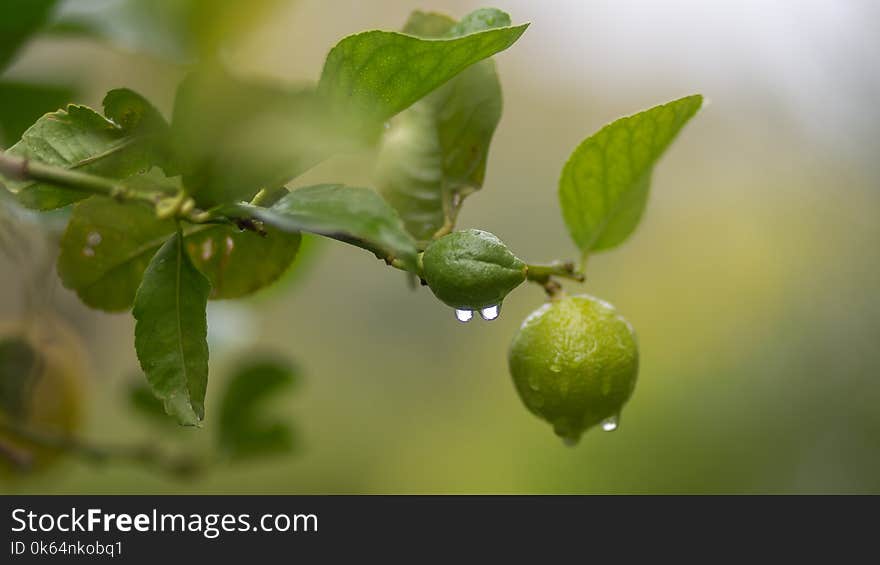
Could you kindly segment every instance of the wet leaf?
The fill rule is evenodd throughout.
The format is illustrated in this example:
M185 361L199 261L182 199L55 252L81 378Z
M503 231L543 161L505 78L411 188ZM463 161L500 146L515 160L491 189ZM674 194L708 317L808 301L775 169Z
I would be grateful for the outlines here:
M182 234L176 232L160 249L149 264L135 298L133 312L135 320L135 347L140 364L155 395L163 401L167 413L176 417L181 425L197 425L204 418L204 403L208 372L208 355L206 309L210 286L208 279L195 268L185 250Z
M493 60L486 60L475 64L391 120L389 129L385 132L376 170L376 183L382 194L398 211L404 220L407 230L419 240L428 240L443 227L451 229L462 201L467 195L483 186L489 145L501 115L502 106L501 89ZM445 16L415 12L405 26L404 32L429 38L446 37L511 25L509 16L500 10L482 9L467 16L459 23Z
M633 232L640 220L647 200L653 167L685 124L696 114L702 103L702 96L695 94L613 122L582 142L572 154L563 169L559 184L559 196L562 213L571 236L584 255L611 248L621 243Z

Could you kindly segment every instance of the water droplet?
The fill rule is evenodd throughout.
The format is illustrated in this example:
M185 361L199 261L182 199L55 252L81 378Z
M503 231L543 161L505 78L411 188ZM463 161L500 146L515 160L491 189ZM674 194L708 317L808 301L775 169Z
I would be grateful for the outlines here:
M226 252L227 256L232 252L235 246L235 243L231 236L227 236L225 239Z
M473 317L473 311L464 309L455 309L455 316L459 322L466 323L470 321Z
M493 305L480 310L480 314L483 319L489 321L496 319L499 315L499 305Z
M579 442L579 438L565 437L563 437L562 440L564 444L568 447L572 447L576 446Z
M610 432L615 431L618 427L618 415L615 415L602 420L601 425L602 430L606 432Z
M88 246L84 248L83 249L82 253L87 257L92 257L96 254L93 248Z
M549 368L551 372L557 373L561 372L561 366L557 364L551 364Z
M385 130L387 130L391 128L391 123L386 121L383 125Z
M90 232L87 236L86 241L89 246L94 247L98 245L102 242L102 237L99 233L95 232Z
M540 384L538 380L534 377L530 377L528 380L529 387L533 390L537 391L540 390Z

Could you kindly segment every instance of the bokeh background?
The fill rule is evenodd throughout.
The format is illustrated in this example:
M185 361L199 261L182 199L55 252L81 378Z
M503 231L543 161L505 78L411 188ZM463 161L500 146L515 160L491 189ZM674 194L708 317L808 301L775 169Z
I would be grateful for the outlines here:
M295 426L300 445L293 455L244 463L220 463L196 479L180 482L127 463L97 466L72 458L30 480L0 483L0 492L429 493L880 492L880 221L880 146L879 7L870 0L859 1L495 0L493 5L532 25L516 46L498 56L506 109L490 153L486 186L465 205L458 226L483 228L498 234L518 255L533 262L577 256L563 225L556 197L557 175L570 152L584 137L616 118L693 92L703 93L709 101L656 169L646 219L623 247L591 258L585 291L615 303L640 334L642 365L638 386L616 433L589 432L575 449L567 447L521 405L506 370L506 346L523 318L544 300L540 287L526 285L510 296L498 321L462 324L425 289L410 292L403 277L364 252L335 242L319 242L282 282L244 302L210 304L211 378L207 419L201 431L154 426L131 412L124 399L136 367L131 317L89 311L49 273L38 226L24 218L32 251L24 263L0 256L0 319L11 324L25 311L25 290L40 282L48 309L79 332L90 356L89 407L83 435L99 443L143 441L196 452L207 448L218 391L232 361L256 349L295 359L304 374L300 387L274 400L274 412ZM169 115L176 84L185 72L174 43L118 15L118 0L68 0L61 13L98 11L115 41L48 35L30 43L4 77L73 86L76 101L97 106L106 90L125 85L143 93ZM372 28L399 29L412 9L428 9L460 16L484 4L463 0L402 1L281 0L224 54L233 70L292 83L315 81L328 49L346 34ZM295 187L326 180L370 183L369 155L331 159L291 184Z

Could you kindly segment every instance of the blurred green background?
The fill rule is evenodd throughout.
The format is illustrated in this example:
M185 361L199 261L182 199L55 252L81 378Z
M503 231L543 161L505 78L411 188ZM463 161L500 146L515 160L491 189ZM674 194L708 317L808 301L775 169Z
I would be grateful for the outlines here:
M212 431L212 408L230 364L254 349L284 354L304 369L302 386L275 401L275 411L295 426L301 447L288 457L224 464L189 482L171 480L128 464L95 466L72 459L33 479L0 484L0 491L55 493L101 492L426 493L880 492L880 250L879 74L869 53L880 53L880 8L870 0L837 2L497 0L492 4L533 25L513 48L497 57L505 98L504 114L490 153L486 186L466 203L458 225L496 232L519 256L534 263L577 256L559 214L555 188L560 168L577 143L612 119L697 91L709 102L659 165L645 219L628 244L590 259L585 291L614 303L639 333L642 363L638 386L615 433L588 432L576 448L568 448L521 405L506 370L506 346L523 318L544 300L540 287L527 285L510 296L498 321L462 324L424 288L411 293L404 277L361 250L326 241L284 281L245 302L210 304L211 378L205 429L155 428L130 412L123 399L136 366L131 316L91 312L41 268L52 247L41 243L39 227L25 221L31 248L23 264L0 255L0 318L8 324L24 312L23 290L42 279L49 307L81 334L90 355L89 406L84 436L109 444L142 440L203 451ZM63 10L98 10L114 41L77 38L59 32L30 43L3 78L76 86L76 101L97 106L106 90L125 86L141 91L168 115L188 48L137 25L113 31L112 1L72 0ZM428 9L460 16L485 4L461 0L404 1L277 0L259 22L227 48L223 56L237 72L297 83L316 80L328 48L345 35L370 28L399 29L412 9ZM370 156L332 159L295 181L294 187L322 181L370 182Z

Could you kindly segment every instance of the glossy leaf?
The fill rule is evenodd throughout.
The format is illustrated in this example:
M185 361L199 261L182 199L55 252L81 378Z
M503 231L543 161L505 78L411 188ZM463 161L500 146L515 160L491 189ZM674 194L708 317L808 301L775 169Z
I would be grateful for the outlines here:
M613 122L582 142L574 151L563 169L559 185L559 196L562 213L571 236L584 255L614 247L624 241L635 229L642 215L647 199L653 167L682 128L701 107L702 97L695 94Z
M527 29L526 25L498 28L449 39L424 39L401 33L381 31L369 31L346 37L330 51L324 66L318 91L329 103L334 110L357 124L356 128L373 128L405 109L471 65L510 47Z
M84 303L91 307L108 311L123 311L130 308L147 266L157 251L176 229L171 220L158 221L151 207L134 204L121 204L109 198L95 197L76 204L60 244L58 272L64 286L76 292ZM301 235L269 228L265 237L252 232L243 232L234 226L206 224L187 226L184 232L187 250L194 264L212 282L211 298L238 298L249 294L272 283L284 273L297 256Z
M384 197L398 210L409 232L420 240L428 240L443 227L451 228L464 197L483 186L489 145L500 118L502 107L501 89L493 61L487 59L472 66L391 120L389 129L385 132L376 170L376 183ZM501 27L510 25L509 16L500 10L484 9L470 14L458 24L446 16L414 12L404 29L406 33L435 37L482 31L481 26Z
M334 152L340 142L333 127L325 120L321 105L310 90L288 90L273 84L245 80L234 77L219 67L209 67L190 74L178 89L172 123L176 153L188 192L204 208L227 203L250 200L260 188L280 186Z
M294 190L268 209L242 205L239 212L255 217L276 228L288 231L300 231L322 235L350 243L371 251L385 260L400 259L409 270L415 270L417 250L415 241L404 229L400 217L378 194L370 189L337 185L324 184Z
M228 384L221 403L218 436L219 447L228 455L236 458L270 455L288 452L294 447L294 436L288 424L265 416L266 404L296 383L298 376L297 370L288 363L271 358L258 358L243 363L236 371Z
M11 154L48 164L107 177L123 178L149 167L149 150L143 137L128 134L123 127L107 119L85 106L70 105L66 108L42 117L24 133L22 139L7 151ZM43 183L30 181L6 181L6 187L17 195L19 202L30 208L45 210L61 207L85 198L89 194Z
M0 72L4 69L11 61L21 46L30 36L34 32L42 26L51 14L58 0L4 0L0 7Z
M208 355L206 309L210 286L209 280L196 269L185 250L182 235L176 232L160 249L149 264L135 298L133 312L135 320L135 347L140 364L155 395L163 401L167 413L176 417L181 425L197 425L204 418L204 403L208 372Z

